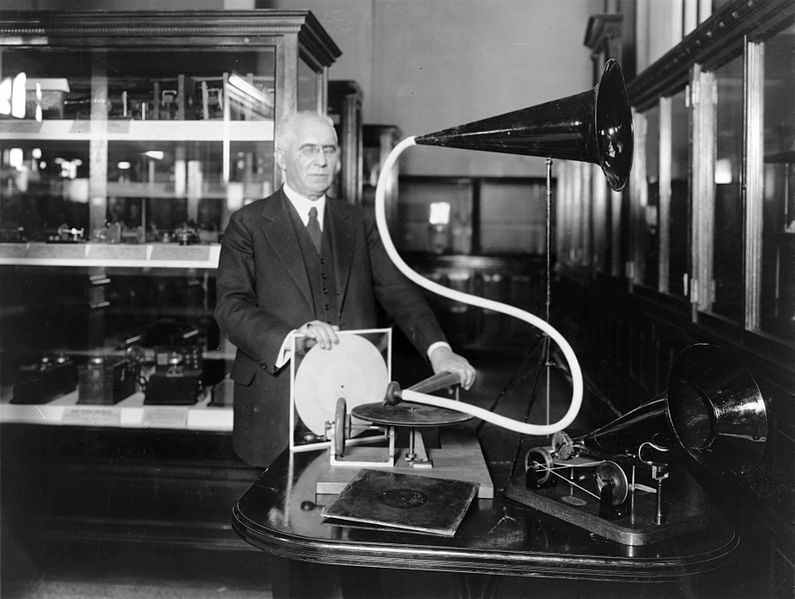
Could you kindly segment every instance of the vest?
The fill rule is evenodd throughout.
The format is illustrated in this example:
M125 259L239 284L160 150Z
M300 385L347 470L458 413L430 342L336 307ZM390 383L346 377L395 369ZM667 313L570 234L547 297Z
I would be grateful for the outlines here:
M324 222L320 256L318 254L300 217L292 204L288 201L288 210L301 250L310 284L314 306L315 318L333 325L339 324L338 301L338 295L332 249L330 228L326 218Z

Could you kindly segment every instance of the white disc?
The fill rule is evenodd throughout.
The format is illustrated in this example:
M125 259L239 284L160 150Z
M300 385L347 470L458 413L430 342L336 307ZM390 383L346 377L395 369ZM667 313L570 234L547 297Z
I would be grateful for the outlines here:
M337 400L342 396L345 400L348 413L357 405L382 401L388 382L388 371L383 357L376 347L362 336L352 335L339 335L339 343L334 345L332 349L322 349L317 345L309 350L297 369L293 383L295 408L306 427L318 436L324 436L327 422L334 422Z

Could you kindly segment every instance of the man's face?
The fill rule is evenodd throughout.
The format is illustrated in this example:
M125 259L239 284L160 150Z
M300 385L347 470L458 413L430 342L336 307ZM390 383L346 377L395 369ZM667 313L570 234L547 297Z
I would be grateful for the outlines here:
M318 199L330 188L339 165L339 150L334 129L322 120L304 116L296 123L294 135L289 135L276 153L280 168L284 171L287 183L293 190L310 199Z

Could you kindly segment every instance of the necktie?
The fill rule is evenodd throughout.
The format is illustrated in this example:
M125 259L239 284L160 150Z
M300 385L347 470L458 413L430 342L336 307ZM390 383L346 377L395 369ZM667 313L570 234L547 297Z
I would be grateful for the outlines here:
M320 254L321 250L321 246L322 232L319 223L317 209L316 207L312 207L309 212L309 219L306 227L317 253Z

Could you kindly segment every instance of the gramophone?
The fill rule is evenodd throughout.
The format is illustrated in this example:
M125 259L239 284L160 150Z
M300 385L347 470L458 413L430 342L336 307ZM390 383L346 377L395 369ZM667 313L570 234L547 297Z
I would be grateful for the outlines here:
M446 298L516 317L540 329L559 348L568 365L572 389L571 404L562 418L553 424L539 425L514 421L459 401L441 398L410 388L403 391L393 382L386 391L379 417L407 402L462 412L527 436L552 436L550 445L531 449L525 457L524 466L509 482L504 493L509 498L623 544L644 545L706 527L706 498L698 485L677 462L677 454L683 454L710 470L742 474L754 465L764 450L767 433L765 405L754 379L718 347L698 344L684 351L672 365L666 394L628 413L606 427L575 437L565 432L579 412L583 393L582 373L575 354L566 339L545 320L518 308L443 287L415 272L401 259L392 242L385 216L385 192L389 172L404 149L416 144L547 157L547 195L549 201L551 157L599 164L611 189L621 191L628 181L633 155L632 117L619 64L608 59L597 86L576 95L401 141L386 158L376 190L375 207L376 222L386 251L398 269L417 285Z
M365 368L367 375L345 377L336 385L327 384L344 370L342 361L325 364L329 376L316 379L313 369L307 378L321 382L311 399L327 395L328 412L316 425L330 452L332 469L343 465L356 436L348 418L348 411L368 428L420 427L424 407L433 409L434 424L441 426L460 423L462 413L523 435L542 437L551 435L551 445L531 448L505 489L506 497L626 545L647 545L707 526L706 498L700 488L673 457L682 453L714 471L743 473L759 459L766 443L767 427L764 402L753 378L714 345L694 345L683 352L672 365L667 393L597 430L578 437L565 432L579 412L583 394L583 378L577 358L567 340L544 319L515 307L443 287L415 272L402 260L392 242L385 217L385 192L389 172L404 149L417 144L547 157L547 192L549 198L551 157L599 164L612 190L621 191L628 181L633 151L632 119L619 64L609 59L595 88L569 97L401 141L386 158L376 190L375 217L384 248L396 267L412 282L445 298L516 317L540 329L559 349L568 364L571 386L571 402L564 416L555 423L540 425L516 421L459 400L430 394L456 382L442 374L402 390L396 381L387 384L380 403L367 403L376 392L351 394L354 383L372 379L373 368ZM472 480L470 471L480 463L470 446L455 467L427 470L429 476ZM408 447L412 466L429 466L429 460L415 460L413 443ZM391 454L378 466L390 468L397 465ZM360 358L348 362L361 369ZM348 465L361 466L360 462L349 460ZM394 452L393 436L388 451Z
M550 445L533 447L525 454L523 468L516 469L505 491L507 497L581 527L606 538L628 545L645 545L706 528L708 500L688 472L688 463L715 474L740 476L751 470L764 453L767 435L766 405L754 378L725 351L714 345L694 344L682 351L672 363L665 393L593 431L575 437L563 431L553 434Z
M453 301L475 306L517 318L539 329L556 344L566 361L571 378L572 394L569 409L558 422L544 425L527 424L518 428L518 432L534 435L549 435L564 429L574 421L581 406L583 391L583 377L576 355L568 342L547 320L513 306L447 288L422 276L405 263L393 244L386 219L386 190L389 184L389 173L404 150L414 145L426 145L547 157L547 197L551 195L551 158L595 163L600 166L611 188L619 192L627 183L632 162L633 148L632 118L620 65L613 59L606 61L600 80L595 87L581 93L466 124L415 137L409 137L399 142L386 158L380 174L375 196L375 212L376 222L385 250L396 267L410 280L425 289ZM422 401L431 401L427 395Z

